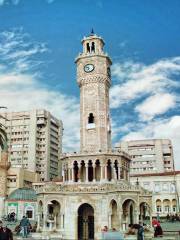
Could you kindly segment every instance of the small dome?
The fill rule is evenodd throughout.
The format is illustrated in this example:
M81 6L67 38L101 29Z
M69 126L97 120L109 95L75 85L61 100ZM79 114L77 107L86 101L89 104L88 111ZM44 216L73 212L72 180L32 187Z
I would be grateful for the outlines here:
M37 200L37 196L35 190L28 188L20 188L15 190L8 196L8 198L6 199L11 200L28 200L35 201Z

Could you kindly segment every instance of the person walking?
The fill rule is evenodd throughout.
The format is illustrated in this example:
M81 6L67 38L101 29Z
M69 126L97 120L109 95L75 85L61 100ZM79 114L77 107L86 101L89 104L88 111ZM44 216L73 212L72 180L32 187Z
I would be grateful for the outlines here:
M0 219L0 240L13 240L13 236L12 231L8 228L7 227Z
M22 220L20 222L20 228L21 226L22 234L23 238L27 238L28 234L28 228L30 225L29 219L27 217L23 216Z
M152 224L154 228L154 237L162 237L163 235L163 231L161 227L160 223L157 219L153 219Z
M140 221L137 233L137 240L144 240L144 228L142 223Z

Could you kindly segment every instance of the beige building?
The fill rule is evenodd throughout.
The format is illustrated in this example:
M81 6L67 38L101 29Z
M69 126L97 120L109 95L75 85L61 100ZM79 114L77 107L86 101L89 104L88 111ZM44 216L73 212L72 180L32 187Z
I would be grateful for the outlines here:
M176 171L174 172L170 172L146 174L134 174L134 175L130 177L130 180L133 185L137 185L137 183L144 188L148 190L153 192L153 197L152 204L153 202L152 211L153 216L157 216L158 214L162 217L167 216L167 214L173 214L180 213L180 171Z
M151 213L152 197L150 192L141 188L130 184L129 179L130 156L125 152L111 149L111 130L109 108L109 90L111 83L110 67L111 61L108 55L103 52L104 42L102 38L94 34L92 34L82 40L83 52L79 54L75 61L77 65L77 80L80 90L80 153L69 154L65 154L62 158L63 177L62 182L55 182L35 183L34 186L38 196L38 214L37 219L39 232L35 234L36 238L40 239L44 236L54 238L70 240L84 239L102 239L102 234L101 229L106 225L110 229L115 228L119 231L125 230L130 223L138 223L141 215L141 206L146 205L151 220Z
M21 188L32 188L32 184L40 180L40 178L39 174L36 173L22 168L14 168L10 167L8 170L7 175L7 195L11 194L14 190Z
M115 148L126 152L131 156L130 172L130 176L132 174L150 173L169 172L174 170L174 165L173 150L172 145L170 140L166 139L150 139L146 140L137 140L120 142Z
M59 168L59 158L62 151L62 130L63 132L62 122L54 117L47 111L42 109L38 109L38 110L18 112L13 112L1 114L6 118L2 119L1 120L6 127L6 129L8 140L8 149L10 154L9 158L12 167L17 168L19 167L40 174L40 181L50 180L60 175Z

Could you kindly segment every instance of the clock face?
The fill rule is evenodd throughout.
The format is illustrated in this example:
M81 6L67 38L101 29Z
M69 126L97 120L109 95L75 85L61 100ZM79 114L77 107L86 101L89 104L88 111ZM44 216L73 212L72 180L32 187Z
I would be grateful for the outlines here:
M95 68L93 64L88 64L84 66L84 71L87 72L92 72L94 69Z

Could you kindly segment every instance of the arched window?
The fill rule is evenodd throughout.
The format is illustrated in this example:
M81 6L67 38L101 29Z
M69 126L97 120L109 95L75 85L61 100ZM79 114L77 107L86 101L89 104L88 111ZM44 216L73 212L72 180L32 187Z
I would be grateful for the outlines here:
M91 52L95 52L95 43L93 41L91 47Z
M94 118L93 113L90 113L88 119L88 124L94 123Z
M90 53L90 46L88 42L87 45L87 52Z

